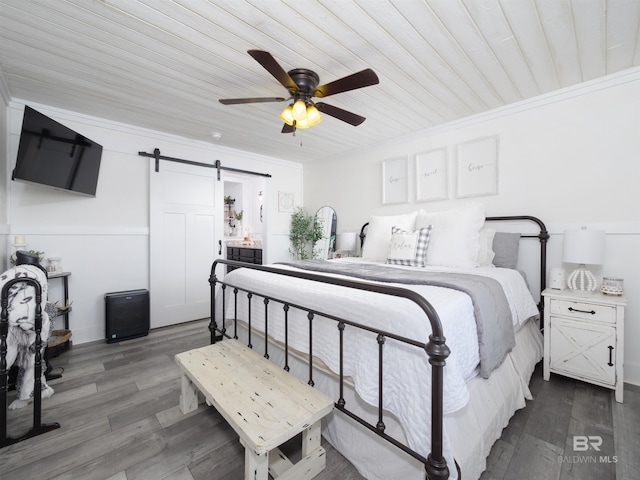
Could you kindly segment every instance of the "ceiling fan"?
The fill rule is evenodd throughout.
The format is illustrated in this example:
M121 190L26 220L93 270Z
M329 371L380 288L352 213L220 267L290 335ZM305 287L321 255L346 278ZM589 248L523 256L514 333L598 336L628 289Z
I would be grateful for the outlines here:
M337 107L321 102L313 103L312 97L323 98L332 95L373 85L378 84L379 80L373 69L367 69L319 86L319 76L311 70L302 68L296 68L286 72L269 52L258 50L248 50L248 53L287 89L290 95L288 98L278 97L270 97L223 99L218 100L224 105L292 101L281 113L280 117L285 123L281 133L292 133L298 128L307 128L316 124L321 120L321 112L355 126L360 125L366 118Z

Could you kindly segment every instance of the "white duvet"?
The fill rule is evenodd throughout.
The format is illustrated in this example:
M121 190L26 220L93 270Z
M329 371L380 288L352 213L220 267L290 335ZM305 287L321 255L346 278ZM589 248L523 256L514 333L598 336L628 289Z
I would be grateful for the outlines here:
M422 310L412 302L402 298L351 289L246 269L237 269L225 276L225 282L308 308L421 341L426 343L431 330L429 322ZM425 456L430 452L431 374L427 356L423 350L387 339L384 346L384 408L395 415L403 427L410 447ZM475 376L479 360L476 326L470 297L462 292L441 287L389 284L413 290L424 296L433 306L440 317L447 344L451 351L444 370L444 414L452 413L466 405L469 399L466 382ZM356 391L364 401L374 406L378 406L378 345L375 334L348 326L345 330L344 375L352 378ZM488 276L497 280L503 287L512 312L516 331L529 317L539 313L522 276L515 270L499 268L458 268L426 267L430 271L451 271ZM338 330L335 322L317 316L313 320L313 355L319 358L335 373L339 372ZM292 308L288 312L289 328L289 345L299 351L308 352L309 334L307 312ZM268 334L279 341L284 342L284 310L279 302L271 301L266 306L269 315ZM235 307L239 319L248 321L249 303L246 294L239 292L237 306L233 302L232 289L226 288L226 319L234 318ZM251 328L264 332L265 304L262 298L254 297L251 301ZM216 295L217 320L221 320L221 295ZM355 258L342 261L360 261Z

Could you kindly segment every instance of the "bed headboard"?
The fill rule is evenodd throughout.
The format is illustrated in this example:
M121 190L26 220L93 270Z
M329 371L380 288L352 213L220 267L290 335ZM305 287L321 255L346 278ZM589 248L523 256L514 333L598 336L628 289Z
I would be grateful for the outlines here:
M533 222L538 225L539 230L537 234L520 234L521 238L537 238L540 245L540 292L546 289L546 266L547 254L546 250L547 242L550 237L545 225L541 220L533 216L496 216L494 217L487 217L485 221L499 222L528 221ZM539 302L543 302L541 298Z
M521 233L519 238L537 238L540 245L540 258L539 262L540 286L540 294L546 287L546 269L547 271L546 260L547 252L546 250L547 242L550 237L545 225L538 217L524 215L522 216L494 216L486 217L485 221L492 222L519 222L521 221L532 222L537 225L538 233L536 234ZM360 234L360 248L362 249L366 236L366 230L369 223L367 222L361 227ZM538 306L541 313L543 304L541 295Z

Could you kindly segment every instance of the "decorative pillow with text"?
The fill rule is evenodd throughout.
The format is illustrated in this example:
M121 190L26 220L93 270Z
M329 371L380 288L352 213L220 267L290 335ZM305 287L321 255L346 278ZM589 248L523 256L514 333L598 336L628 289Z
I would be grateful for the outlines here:
M392 234L387 257L386 263L389 264L419 267L426 267L426 256L431 230L431 224L413 232L409 232L394 226L392 229Z

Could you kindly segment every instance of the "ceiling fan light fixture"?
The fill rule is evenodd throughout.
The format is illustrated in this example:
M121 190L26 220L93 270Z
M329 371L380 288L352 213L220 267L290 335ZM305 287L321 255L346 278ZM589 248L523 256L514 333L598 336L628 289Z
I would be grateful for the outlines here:
M284 109L280 115L280 119L285 123L288 125L292 126L293 125L295 120L293 114L293 105L289 105Z
M252 49L247 52L284 87L294 102L282 111L279 118L285 123L280 133L290 133L295 132L296 128L307 128L315 125L322 120L319 110L325 114L354 126L360 125L366 118L325 103L318 103L319 109L314 105L312 98L317 97L321 98L378 84L379 80L374 71L368 68L325 84L319 85L319 75L313 71L305 68L295 68L287 72L269 52L261 50ZM282 102L288 100L280 97L260 97L258 98L241 98L219 99L220 103L227 105L270 102Z
M294 102L292 109L293 118L298 122L305 119L307 115L307 108L305 102L299 99Z
M295 127L298 129L303 129L308 128L314 125L315 124L311 124L308 118L306 118L300 121L296 121Z
M310 127L318 124L322 119L322 117L320 113L316 107L312 104L307 107L306 114L306 119L308 122Z

